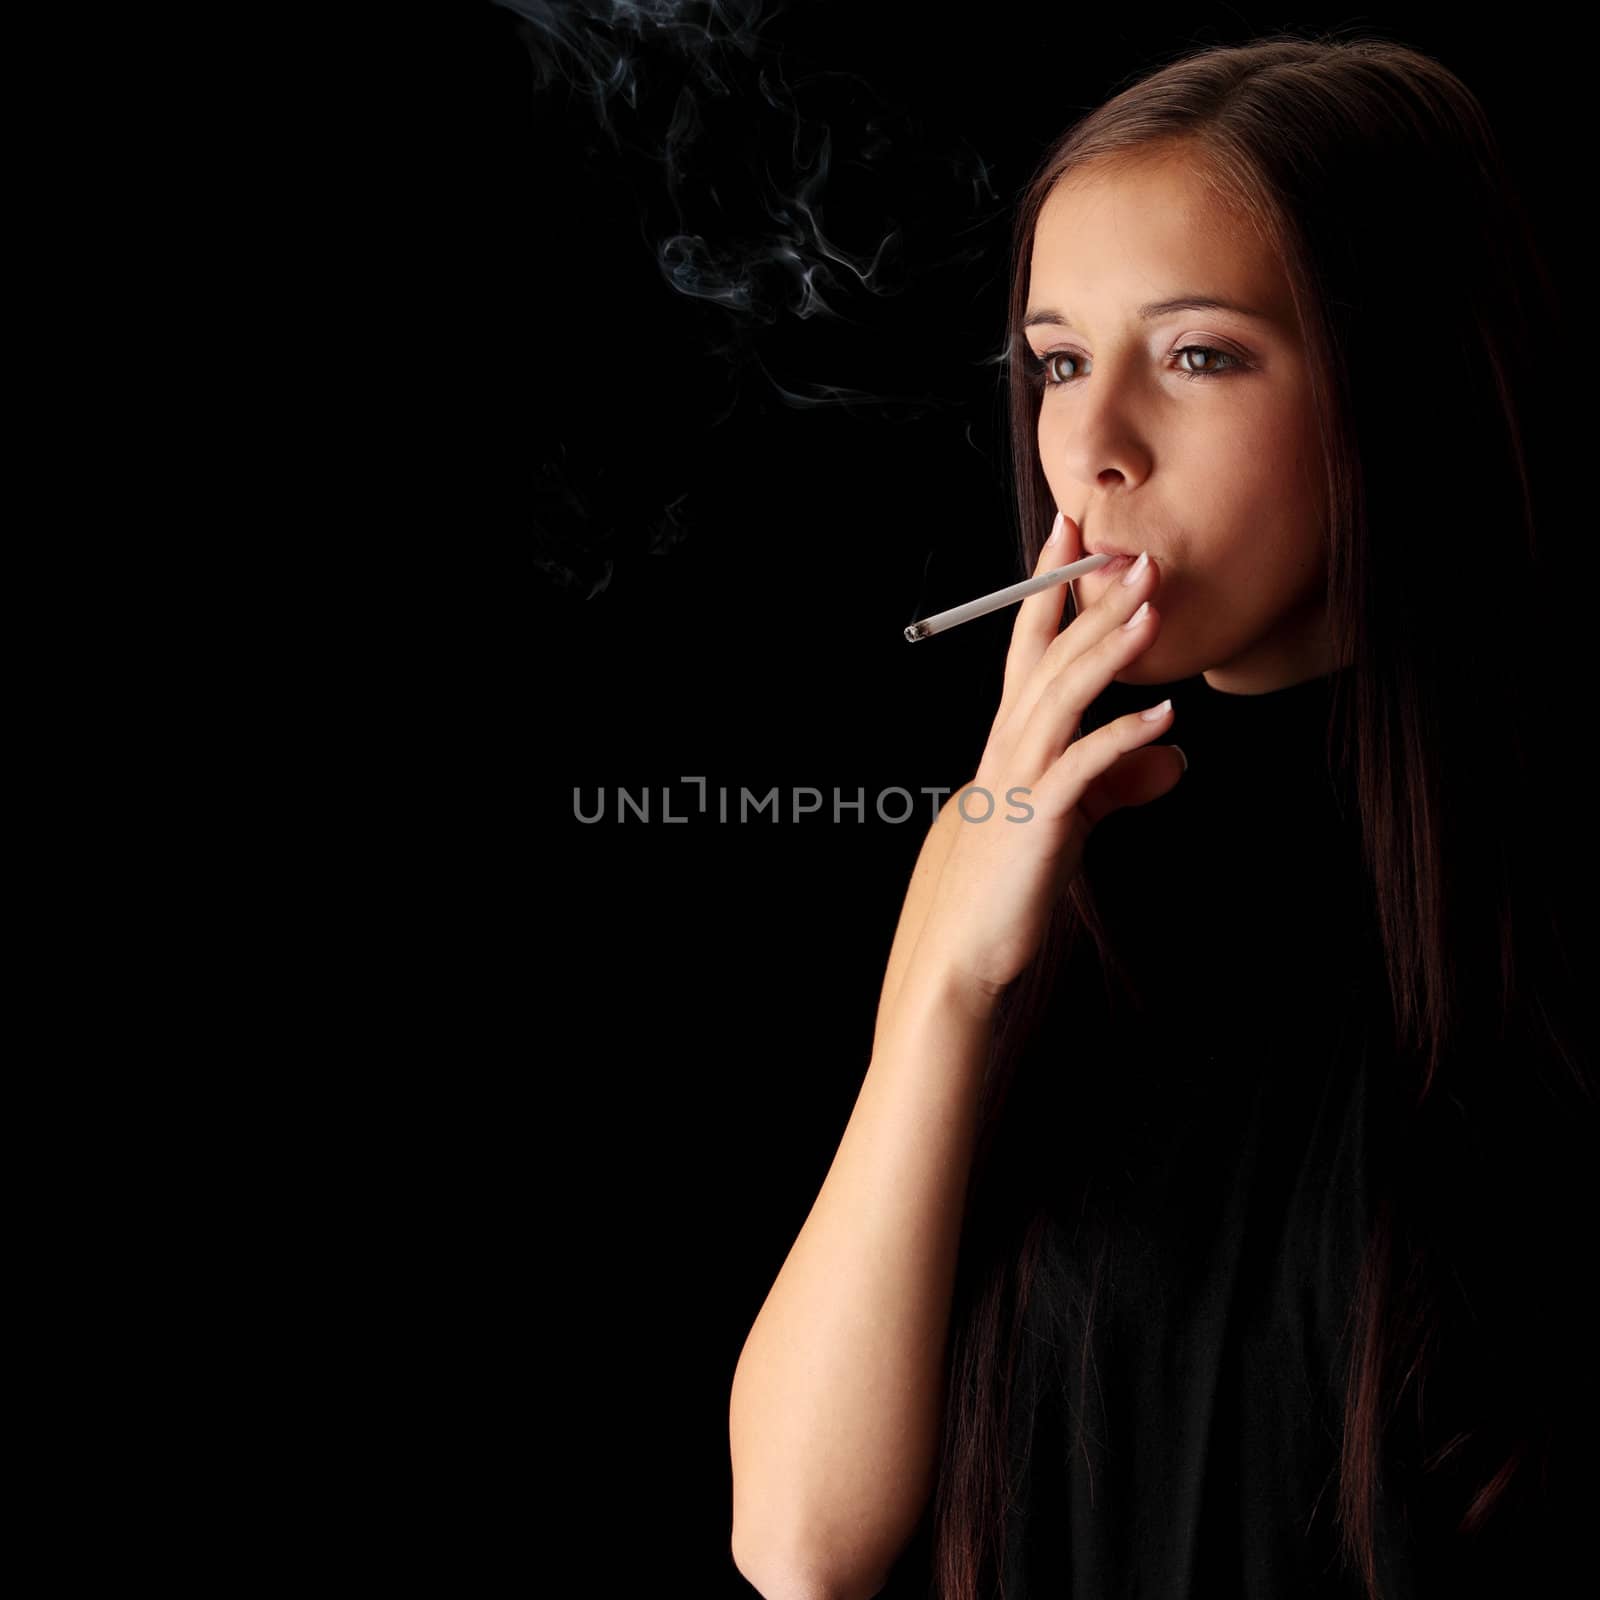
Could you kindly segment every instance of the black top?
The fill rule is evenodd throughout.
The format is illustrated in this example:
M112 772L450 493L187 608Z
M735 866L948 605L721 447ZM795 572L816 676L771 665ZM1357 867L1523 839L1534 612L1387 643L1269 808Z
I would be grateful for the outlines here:
M1025 1313L1010 1432L1017 1483L1008 1530L1002 1600L1178 1600L1191 1596L1359 1600L1365 1591L1338 1551L1335 1520L1349 1309L1381 1177L1392 1172L1416 1065L1399 1059L1353 791L1327 738L1335 691L1352 686L1352 667L1262 695L1223 694L1199 677L1156 689L1113 684L1089 711L1086 730L1172 693L1176 717L1164 741L1182 746L1190 766L1171 793L1104 818L1088 839L1082 870L1134 992L1105 992L1092 946L1071 954L1040 1031L1025 1049L1006 1114L1000 1188L1047 1218L1042 1279ZM1379 1575L1384 1600L1522 1592L1572 1554L1594 1476L1588 1439L1574 1436L1553 1497L1519 1501L1470 1544L1455 1534L1464 1478L1414 1473L1421 1451L1399 1420L1391 1429L1379 1515ZM1500 1164L1481 1187L1503 1211L1505 1183L1530 1195L1512 1247L1537 1249L1552 1212L1531 1180L1551 1133L1523 1139L1531 1166L1520 1179ZM1469 1344L1454 1388L1445 1372L1429 1381L1430 1434L1474 1419L1451 1404L1484 1391L1485 1362ZM884 1594L926 1595L930 1528L927 1515ZM1545 1280L1591 1272L1576 1224L1536 1270ZM1482 1468L1461 1451L1459 1472ZM1534 1328L1533 1347L1555 1348Z
M1094 1027L1054 1016L1036 1062L1070 1074L1094 1039L1096 1088L1055 1102L1059 1119L1080 1123L1063 1141L1049 1262L1065 1293L1032 1306L1013 1447L1027 1465L1013 1526L1006 1596L1348 1596L1360 1592L1339 1568L1332 1539L1343 1327L1370 1208L1372 1118L1383 1117L1388 1079L1374 1080L1361 1027L1379 990L1375 935L1351 797L1332 776L1324 748L1333 686L1349 669L1261 695L1222 694L1200 677L1171 686L1176 715L1165 741L1183 746L1190 768L1168 796L1106 817L1090 837L1083 864L1114 949L1138 991ZM1160 695L1114 684L1089 718L1096 725ZM1090 1264L1101 1245L1110 1247L1087 1344L1084 1331ZM1391 1567L1392 1594L1411 1593L1403 1573ZM1084 1006L1081 966L1067 999Z
M1190 768L1167 796L1105 817L1087 841L1083 870L1135 993L1106 995L1091 950L1073 954L1044 1025L1027 1048L1008 1115L1007 1180L1048 1217L1042 1288L1029 1298L1010 1430L1017 1483L1007 1538L1003 1600L1360 1597L1365 1591L1338 1551L1335 1520L1349 1308L1379 1175L1404 1114L1388 992L1352 790L1327 742L1334 690L1351 684L1350 667L1262 695L1222 694L1199 677L1171 685L1176 717L1163 741L1183 746ZM1378 1538L1384 1600L1496 1592L1530 1570L1531 1536L1507 1516L1465 1556L1448 1517L1415 1511L1401 1471L1388 1468ZM1086 729L1151 703L1166 691L1113 684L1089 711ZM925 1593L928 1520L885 1593Z

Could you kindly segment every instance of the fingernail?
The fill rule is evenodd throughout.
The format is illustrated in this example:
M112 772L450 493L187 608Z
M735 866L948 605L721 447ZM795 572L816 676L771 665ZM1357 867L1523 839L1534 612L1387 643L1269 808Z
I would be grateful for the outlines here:
M1122 580L1123 586L1131 586L1138 582L1149 564L1147 552L1141 552L1138 558L1123 576Z
M1052 545L1058 542L1062 534L1064 526L1064 518L1062 513L1059 509L1056 513L1051 532L1046 543Z
M1185 752L1175 744L1169 747L1173 749L1180 755L1183 765L1183 770L1187 771L1189 765Z

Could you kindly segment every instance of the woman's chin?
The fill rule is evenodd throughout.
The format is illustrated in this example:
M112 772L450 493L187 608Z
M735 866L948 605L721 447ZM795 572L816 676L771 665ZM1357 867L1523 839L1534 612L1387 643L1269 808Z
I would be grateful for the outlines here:
M1172 674L1161 664L1159 647L1153 647L1116 674L1113 680L1118 683L1131 686L1164 684L1173 681Z

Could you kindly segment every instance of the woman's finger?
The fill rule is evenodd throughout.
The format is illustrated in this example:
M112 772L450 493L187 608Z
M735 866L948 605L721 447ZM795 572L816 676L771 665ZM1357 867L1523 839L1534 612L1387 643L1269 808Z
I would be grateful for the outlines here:
M1025 598L1019 605L1006 661L999 715L1003 719L1046 650L1059 634L1069 585L1061 581ZM1035 576L1081 558L1081 532L1076 522L1057 511L1052 536L1044 543L1034 569Z

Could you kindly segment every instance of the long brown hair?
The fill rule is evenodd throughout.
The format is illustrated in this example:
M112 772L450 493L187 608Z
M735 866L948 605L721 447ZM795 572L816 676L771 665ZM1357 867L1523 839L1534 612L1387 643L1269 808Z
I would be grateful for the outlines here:
M1071 128L1040 162L1019 203L1008 319L1009 401L1022 573L1032 572L1055 509L1037 452L1037 403L1019 360L1035 220L1063 176L1175 152L1279 254L1294 291L1322 426L1332 659L1345 662L1328 734L1351 776L1387 982L1399 1157L1375 1211L1350 1309L1336 1508L1342 1554L1379 1600L1377 1534L1387 1432L1408 1391L1415 1395L1421 1473L1453 1463L1447 1527L1469 1539L1520 1493L1540 1493L1562 1469L1556 1424L1578 1355L1574 1304L1554 1301L1542 1359L1532 1359L1526 1298L1552 1288L1527 1266L1529 1238L1557 1241L1571 1208L1504 1178L1511 1138L1535 1141L1538 1165L1569 1174L1593 1158L1593 1060L1575 1039L1580 996L1563 931L1577 907L1563 902L1561 851L1578 837L1577 821L1550 809L1564 790L1552 761L1566 741L1560 630L1538 530L1560 510L1552 484L1565 446L1542 366L1561 322L1555 294L1480 104L1457 77L1428 55L1379 38L1281 34L1184 55L1118 93ZM1026 1084L1027 1047L1069 961L1087 954L1110 992L1119 968L1082 873L1058 907L1037 959L1004 996L986 1078L957 1277L939 1477L930 1509L934 1590L941 1600L985 1600L999 1591L1016 1466L1008 1441L1029 1297L1065 1293L1045 1268L1043 1207L1023 1204L1002 1151ZM1452 1310L1467 1306L1473 1348L1499 1376L1481 1388L1481 1422L1430 1436L1422 1396ZM1083 1362L1104 1258L1085 1271Z

